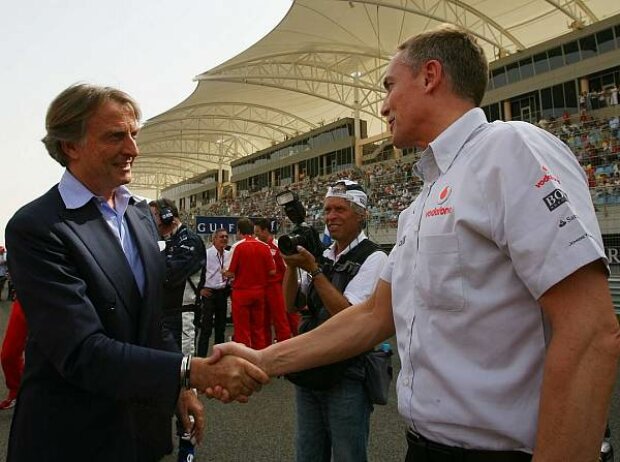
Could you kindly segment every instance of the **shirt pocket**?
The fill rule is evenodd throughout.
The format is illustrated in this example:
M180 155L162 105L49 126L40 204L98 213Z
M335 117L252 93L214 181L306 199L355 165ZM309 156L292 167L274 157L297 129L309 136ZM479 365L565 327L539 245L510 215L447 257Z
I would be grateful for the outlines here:
M464 284L458 238L455 233L447 234L420 236L416 270L413 282L416 288L417 300L422 308L447 311L461 311L465 307Z

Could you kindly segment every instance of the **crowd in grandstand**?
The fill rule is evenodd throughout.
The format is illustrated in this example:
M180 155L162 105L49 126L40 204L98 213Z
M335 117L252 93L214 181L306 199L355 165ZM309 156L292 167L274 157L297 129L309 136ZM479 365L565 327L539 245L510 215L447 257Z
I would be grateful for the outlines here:
M620 121L617 114L606 119L593 119L583 110L578 120L571 119L566 113L560 120L547 121L545 128L563 140L571 149L586 172L594 203L598 205L609 203L620 203L620 160L618 156L620 152Z
M293 190L298 194L307 210L307 221L321 229L323 225L321 221L323 193L328 185L342 178L349 178L360 182L367 190L370 202L370 226L396 226L398 214L410 204L421 186L421 182L412 172L412 165L415 160L408 157L404 159L383 161L358 168L354 166L344 169L330 175L314 177L305 176L301 181L285 186L268 188L252 193L243 190L237 198L226 198L200 207L194 212L199 215L216 216L266 216L279 218L284 221L284 214L275 202L275 196L285 189ZM564 141L575 154L587 175L594 203L600 205L620 202L620 117L616 115L606 118L593 118L584 109L580 114L571 116L567 112L560 118L541 119L538 124ZM617 105L617 99L610 99L608 106Z

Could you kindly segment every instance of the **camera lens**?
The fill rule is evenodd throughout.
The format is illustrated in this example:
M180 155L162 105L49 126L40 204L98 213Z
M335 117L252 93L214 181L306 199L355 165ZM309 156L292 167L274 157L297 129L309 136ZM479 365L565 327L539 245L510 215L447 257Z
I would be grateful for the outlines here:
M297 253L296 247L299 245L299 236L295 234L285 235L281 236L278 240L278 247L284 255L293 255Z

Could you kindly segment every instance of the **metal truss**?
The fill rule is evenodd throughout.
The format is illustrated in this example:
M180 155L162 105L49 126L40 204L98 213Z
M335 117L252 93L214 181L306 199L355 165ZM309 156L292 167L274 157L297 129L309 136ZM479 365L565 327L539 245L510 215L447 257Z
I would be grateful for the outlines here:
M494 48L498 56L503 56L512 52L525 49L524 45L507 29L480 10L461 0L402 0L398 2L386 0L338 0L347 1L351 4L362 4L384 8L398 10L436 21L455 24L467 29L474 35ZM371 19L372 12L368 11Z
M317 125L282 109L257 104L234 102L209 102L184 107L168 112L165 117L155 119L147 122L142 129L139 138L141 154L134 166L134 173L139 176L149 164L173 170L175 182L191 177L210 169L228 165L231 161L248 155L281 141L313 129ZM167 159L178 160L178 163L168 164ZM152 176L146 175L144 181L151 180ZM164 183L161 187L171 183Z
M290 91L322 99L349 109L353 111L358 110L367 117L380 119L381 117L373 106L378 94L383 92L380 82L382 72L389 62L390 56L386 53L381 56L370 52L351 53L350 51L317 50L310 52L297 52L276 54L261 56L250 61L245 61L222 67L196 77L197 81L213 81L237 83L267 87Z
M591 23L598 21L597 16L587 7L583 1L579 0L544 0L548 3L572 19L574 24L586 25L582 15L584 15L588 18L588 22Z
M295 113L309 114L313 110L304 110L304 101L324 100L322 113L337 116L346 112L366 120L369 125L384 124L379 110L385 93L380 82L394 50L394 43L388 42L381 28L392 27L397 38L410 32L412 20L416 20L415 27L423 28L433 21L451 23L467 29L480 40L490 58L505 56L527 48L515 33L520 27L558 11L570 21L572 28L577 29L598 20L583 0L542 0L536 18L528 17L518 24L503 24L488 11L483 11L481 6L490 3L459 0L334 0L361 10L366 32L363 38L351 34L353 45L340 44L300 47L293 51L254 53L247 59L238 58L196 77L198 83L222 82L241 85L247 101L225 101L240 87L233 85L222 93L224 101L191 102L210 98L214 93L197 91L185 104L145 123L138 140L142 155L135 161L134 172L140 187L156 189L186 180L210 169L219 168L235 160L316 128L320 123ZM298 0L293 7L307 9L331 22L335 28L346 29L346 25L339 24L327 14L324 5L307 0ZM289 105L288 94L305 95L311 99L298 98ZM282 91L261 92L261 87ZM255 91L246 91L250 85ZM390 25L384 19L390 17Z

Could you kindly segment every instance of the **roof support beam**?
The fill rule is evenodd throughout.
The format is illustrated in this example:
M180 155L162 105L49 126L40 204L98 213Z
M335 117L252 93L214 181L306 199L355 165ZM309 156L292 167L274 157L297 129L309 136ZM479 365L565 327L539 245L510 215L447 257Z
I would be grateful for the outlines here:
M495 21L480 11L465 3L459 0L439 0L454 5L457 9L461 9L470 13L476 17L486 25L489 29L498 31L500 35L506 38L515 46L517 50L521 50L526 47L511 33ZM417 3L408 0L404 2L408 5L415 5L415 7L399 5L379 0L350 0L354 3L360 3L374 5L380 7L399 10L409 13L425 17L440 22L455 22L450 18L444 17L429 13L415 4ZM497 48L500 52L508 54L509 50L494 38L484 35L468 28L471 33L482 40ZM466 24L456 22L460 26L466 26ZM339 0L342 1L350 1L348 0Z

